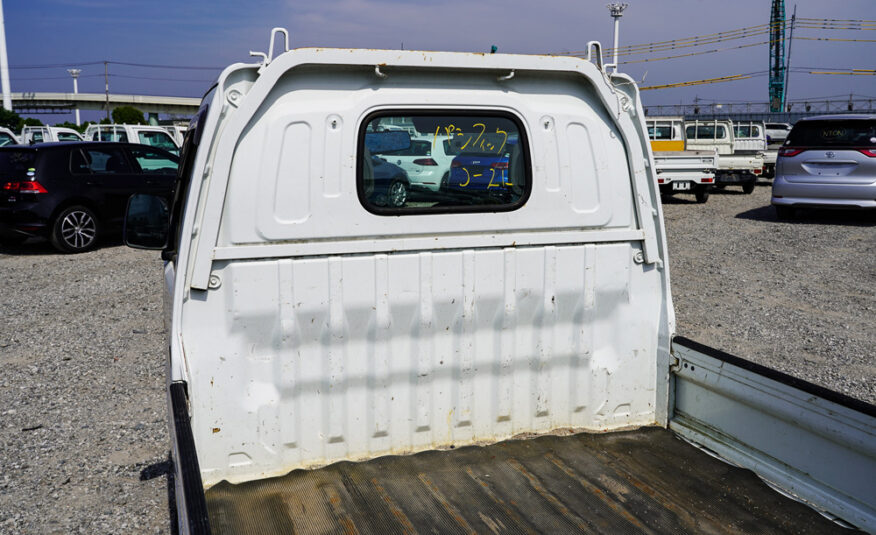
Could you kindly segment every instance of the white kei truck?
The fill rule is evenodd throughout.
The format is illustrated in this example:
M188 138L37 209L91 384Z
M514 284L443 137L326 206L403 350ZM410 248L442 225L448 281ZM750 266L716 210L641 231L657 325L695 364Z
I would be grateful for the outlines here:
M138 194L129 199L125 238L130 246L163 249L168 287L169 349L167 388L173 467L174 521L181 533L795 533L850 533L848 526L876 532L876 407L676 336L666 239L656 176L637 87L631 77L605 69L597 43L590 43L591 58L382 50L287 48L283 52L252 64L233 64L223 71L188 130L174 199ZM442 189L398 204L385 201L402 178L397 166L374 155L408 147L411 132L386 127L403 123L438 144L450 139L460 152Z
M24 126L19 137L20 143L24 145L51 142L78 141L84 141L80 133L73 129L65 127L49 126Z
M686 149L691 150L718 150L718 168L716 172L716 188L723 188L729 185L740 185L744 193L748 194L753 193L756 186L757 178L763 173L764 165L764 158L763 149L757 150L751 148L759 140L737 139L735 134L736 130L734 123L729 120L712 119L685 121Z
M763 158L762 178L773 178L775 174L775 165L779 149L770 148L768 144L767 128L763 121L751 121L737 120L733 122L734 144L734 155L759 155Z
M646 117L645 119L656 170L658 184L662 195L673 195L677 193L693 193L698 203L706 203L715 182L718 158L717 150L685 150L684 117Z
M142 144L160 148L179 156L179 144L165 127L135 124L93 124L88 126L85 132L85 139L89 141L105 141Z

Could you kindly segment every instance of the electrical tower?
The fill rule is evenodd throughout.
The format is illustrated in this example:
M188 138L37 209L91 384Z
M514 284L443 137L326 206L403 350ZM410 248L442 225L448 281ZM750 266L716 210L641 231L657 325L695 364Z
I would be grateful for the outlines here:
M772 0L770 24L769 93L770 111L775 112L782 111L785 93L785 11L784 0Z

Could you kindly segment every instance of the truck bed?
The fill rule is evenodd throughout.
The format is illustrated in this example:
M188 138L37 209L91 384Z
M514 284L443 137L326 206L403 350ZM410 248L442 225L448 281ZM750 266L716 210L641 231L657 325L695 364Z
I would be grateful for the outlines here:
M284 476L234 485L223 481L206 491L207 506L212 533L303 533L387 534L392 533L683 533L806 534L851 533L811 509L770 489L752 472L726 464L677 438L672 432L658 427L616 433L549 436L405 456L388 456L359 463L341 462L316 470L296 470Z

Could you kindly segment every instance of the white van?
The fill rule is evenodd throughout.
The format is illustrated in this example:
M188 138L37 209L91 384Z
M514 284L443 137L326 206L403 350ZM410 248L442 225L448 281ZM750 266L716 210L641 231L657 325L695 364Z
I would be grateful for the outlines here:
M93 141L108 141L138 143L152 146L166 150L179 156L179 145L168 132L165 128L156 126L143 125L111 124L89 125L85 133L86 140Z

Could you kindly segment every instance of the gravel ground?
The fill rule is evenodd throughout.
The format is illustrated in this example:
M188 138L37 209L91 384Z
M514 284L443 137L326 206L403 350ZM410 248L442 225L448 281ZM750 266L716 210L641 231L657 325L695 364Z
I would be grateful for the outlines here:
M677 319L677 334L871 403L876 403L876 328L876 213L814 210L801 211L795 221L778 222L770 205L770 183L763 180L752 195L744 195L738 186L715 192L705 204L695 204L692 195L677 195L664 200L664 213L668 238L671 284Z
M0 248L0 278L3 282L0 304L0 366L0 526L2 534L72 533L93 534L122 533L169 533L166 472L169 445L164 396L164 331L161 313L163 278L159 254L115 246L80 255L58 255L45 243L16 248L25 254L10 255Z
M2 285L0 345L0 533L169 533L167 499L168 440L164 391L165 344L161 314L162 272L158 253L137 251L116 245L75 256L56 255L46 244L29 244L12 250L0 247L0 278ZM876 366L873 361L876 333L873 327L876 296L876 216L853 213L810 212L796 222L777 222L769 205L769 186L764 183L751 195L742 195L737 187L713 195L707 204L695 204L690 194L670 198L664 203L678 334L873 403L876 399Z

